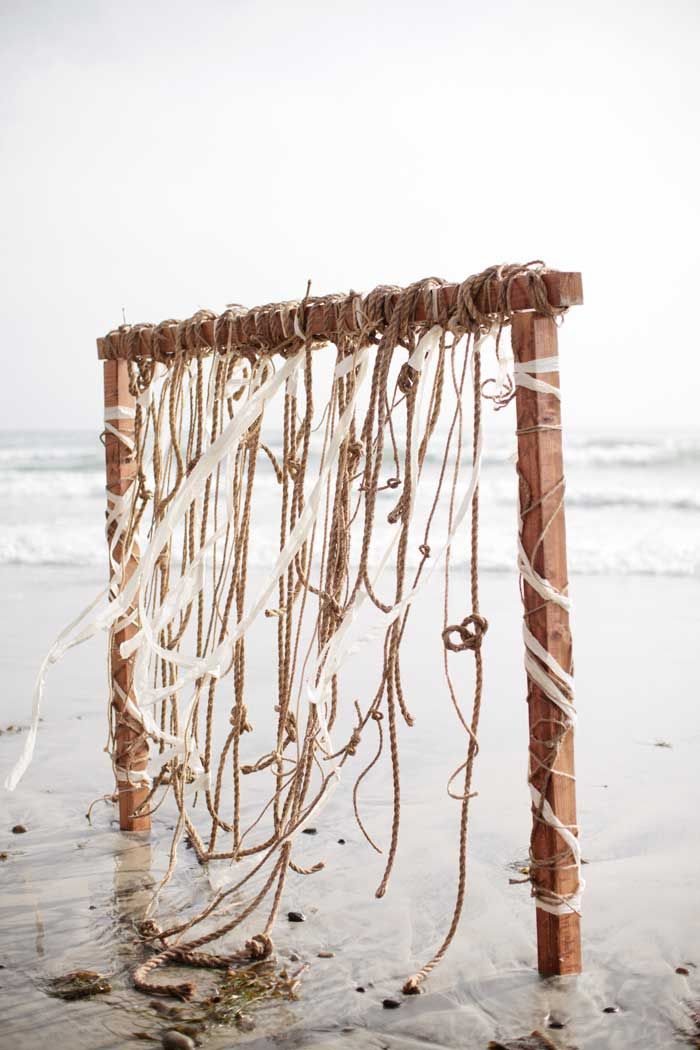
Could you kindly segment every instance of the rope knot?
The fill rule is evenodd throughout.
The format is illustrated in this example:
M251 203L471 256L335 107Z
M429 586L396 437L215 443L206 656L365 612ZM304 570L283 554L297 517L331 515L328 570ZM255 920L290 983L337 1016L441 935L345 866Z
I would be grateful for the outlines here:
M239 716L240 714L240 734L247 732L252 732L253 727L249 722L247 716L247 708L245 704L236 703L231 710L229 718L230 724L234 727L238 725Z
M287 740L289 743L293 743L297 741L297 725L294 713L289 709L286 714L285 725L287 736Z
M417 370L406 361L401 367L398 375L397 382L398 389L404 394L408 394L415 386L418 374Z
M267 958L272 954L273 948L273 944L271 938L267 935L263 933L253 936L250 940L246 941L245 946L253 959L258 960Z
M468 650L474 651L480 648L483 637L488 629L488 621L478 614L471 614L459 624L447 626L442 633L442 637L445 648L452 652L460 652ZM458 640L452 640L456 634Z
M408 494L406 490L404 490L393 509L392 509L387 516L387 522L392 525L403 519L405 509L407 505L407 498ZM388 486L392 488L396 486ZM389 479L392 480L399 480L397 479Z
M353 731L350 739L345 749L346 753L351 756L354 756L361 741L361 734L360 730L357 726Z
M286 467L289 474L292 479L296 480L299 475L301 465L298 460L292 458L288 458L286 462Z
M364 446L362 442L358 441L349 442L347 453L349 462L350 470L353 471L359 462L364 453Z
M421 544L418 549L421 555L425 558L429 558L431 555L431 547L427 544Z
M160 934L160 929L154 921L150 919L144 919L139 925L138 929L143 937L149 939L158 937Z

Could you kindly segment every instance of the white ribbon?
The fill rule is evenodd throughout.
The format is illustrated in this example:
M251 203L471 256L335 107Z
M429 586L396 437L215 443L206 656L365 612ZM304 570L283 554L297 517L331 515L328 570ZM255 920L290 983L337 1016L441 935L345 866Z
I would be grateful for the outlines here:
M479 481L482 456L482 437L480 433L469 485L454 517L452 526L443 545L418 583L386 613L374 606L373 613L378 622L372 624L357 637L348 637L367 596L366 588L360 587L354 601L345 614L338 628L317 658L307 677L305 699L319 710L321 705L330 695L331 681L350 656L354 655L368 643L381 635L397 620L428 584L445 555L471 506L475 489ZM417 450L420 427L420 411L427 372L439 343L441 329L435 325L423 338L412 356L420 367L419 386L416 397L412 446ZM386 566L399 537L398 529L384 552L372 580L373 590ZM411 506L414 504L418 479L416 470L412 470ZM474 349L478 351L483 340L479 340Z
M559 359L557 355L523 362L515 362L514 367L514 380L516 386L524 387L539 393L551 394L559 400L561 396L559 388L543 380L535 378L535 373L553 373L559 371Z
M573 676L566 671L536 638L524 622L523 633L526 648L525 665L527 676L562 713L569 728L576 727L577 713L572 701L574 684ZM580 913L581 897L586 884L581 877L581 847L577 836L559 820L548 801L544 800L536 787L530 782L529 787L534 806L541 814L541 819L556 832L570 850L577 875L576 889L562 901L549 900L545 890L540 894L535 890L537 908L554 915ZM514 363L514 384L541 393L551 394L560 399L559 388L537 378L537 374L559 372L559 356L550 356L534 360ZM551 602L569 613L572 600L535 571L519 536L517 565L522 579L546 602ZM552 768L552 774L573 779L572 775ZM567 694L559 687L555 678L566 688ZM545 667L556 677L548 674Z
M75 629L103 599L107 592L106 587L82 612L63 629L56 639L42 662L35 684L33 695L31 725L24 742L21 754L5 780L4 786L12 792L30 764L34 751L47 673L50 666L58 662L67 650L90 636L86 631L71 640L70 635Z
M585 886L585 881L580 877L581 855L580 842L568 826L562 823L554 813L550 805L545 799L542 803L541 793L530 783L530 791L533 804L537 811L542 804L542 819L555 830L571 852L578 876L576 889L562 901L558 902L551 901L545 897L536 896L536 907L553 915L566 915L575 912L580 914L581 908L581 899Z

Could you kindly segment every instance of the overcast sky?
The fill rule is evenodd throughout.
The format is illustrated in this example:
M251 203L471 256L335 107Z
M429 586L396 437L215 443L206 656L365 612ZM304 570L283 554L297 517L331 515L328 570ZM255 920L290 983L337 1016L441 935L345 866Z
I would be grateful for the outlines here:
M583 271L586 305L571 311L561 334L565 418L570 424L606 427L696 426L700 380L697 302L700 285L700 4L697 0L656 2L459 0L346 2L199 0L188 3L141 0L4 0L0 3L2 252L0 318L4 372L1 427L101 427L102 393L94 339L127 318L131 322L187 316L199 308L300 297L311 277L315 294L412 281L433 274L457 281L495 262L543 258L551 267Z

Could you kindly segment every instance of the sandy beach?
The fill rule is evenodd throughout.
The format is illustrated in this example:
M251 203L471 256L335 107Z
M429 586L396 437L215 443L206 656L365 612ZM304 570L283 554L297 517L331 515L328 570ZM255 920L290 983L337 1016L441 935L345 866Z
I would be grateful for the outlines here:
M536 973L534 910L527 885L508 884L526 861L530 819L526 782L527 718L516 576L490 572L482 575L482 606L491 623L486 652L486 692L470 829L469 893L461 928L447 957L418 998L399 995L402 980L429 957L447 926L455 891L457 804L447 797L444 785L465 750L441 680L437 649L418 644L432 629L430 602L415 608L405 670L416 727L402 730L403 815L397 866L385 900L373 898L384 861L366 844L352 818L352 768L316 822L317 835L300 836L295 855L302 865L326 860L324 872L289 880L274 939L280 961L294 954L308 964L298 1002L272 1004L254 1012L255 1029L248 1033L219 1030L205 1040L213 1050L234 1045L308 1047L486 1047L491 1039L510 1039L540 1028L562 1049L611 1050L634 1047L667 1050L690 1025L688 1004L700 999L700 916L696 892L700 852L695 826L699 795L696 651L700 587L696 578L575 576L572 582L578 707L577 778L586 884L583 913L584 973L578 978L543 980ZM169 807L156 813L151 839L118 833L112 807L100 803L85 820L88 803L111 788L111 770L104 749L106 688L103 638L71 652L51 674L35 760L16 793L2 796L0 887L0 1046L33 1049L50 1040L57 1047L96 1049L140 1045L135 1033L158 1034L165 1024L130 986L129 972L143 956L134 929L165 866L173 821ZM4 567L2 573L0 616L4 633L2 727L27 724L33 675L54 634L103 584L97 568ZM212 885L231 871L201 869L183 845L175 877L161 899L159 916L170 919L210 899ZM69 1004L46 996L47 979L78 968L111 974L112 994ZM362 816L382 845L387 845L390 797L387 768L369 778L362 794ZM260 643L250 652L250 679L262 701L251 718L263 720L274 671ZM0 739L0 773L5 774L21 746L22 733L4 732ZM359 660L348 689L368 687L370 668ZM307 922L293 925L285 917L289 909L302 910ZM386 996L402 1001L399 1010L383 1009ZM224 943L227 950L242 943L241 933ZM356 768L375 747L366 741ZM29 829L21 836L10 832L19 822Z
M2 259L0 345L5 365L0 417L0 1050L700 1050L700 357L694 325L700 236L700 1L631 4L441 0L433 2L5 0L0 6Z

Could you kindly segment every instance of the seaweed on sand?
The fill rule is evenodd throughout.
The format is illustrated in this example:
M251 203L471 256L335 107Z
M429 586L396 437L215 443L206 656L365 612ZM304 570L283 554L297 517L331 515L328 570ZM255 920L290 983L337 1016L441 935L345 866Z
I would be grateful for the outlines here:
M557 1045L545 1035L536 1029L530 1035L503 1042L499 1041L491 1041L488 1045L488 1050L558 1050Z
M79 970L51 979L48 983L47 994L52 997L61 999L65 1001L71 1001L89 998L99 994L106 994L112 992L112 987L106 976L96 972Z
M233 1026L243 1030L249 1030L255 1025L248 1012L252 1006L260 1006L273 1000L296 1000L303 966L292 975L285 969L277 971L274 960L266 959L242 968L230 969L217 981L216 990L201 1000L181 1005L164 1008L162 1003L152 1002L150 1007L161 1015L168 1030L175 1031L194 1039L215 1027Z

